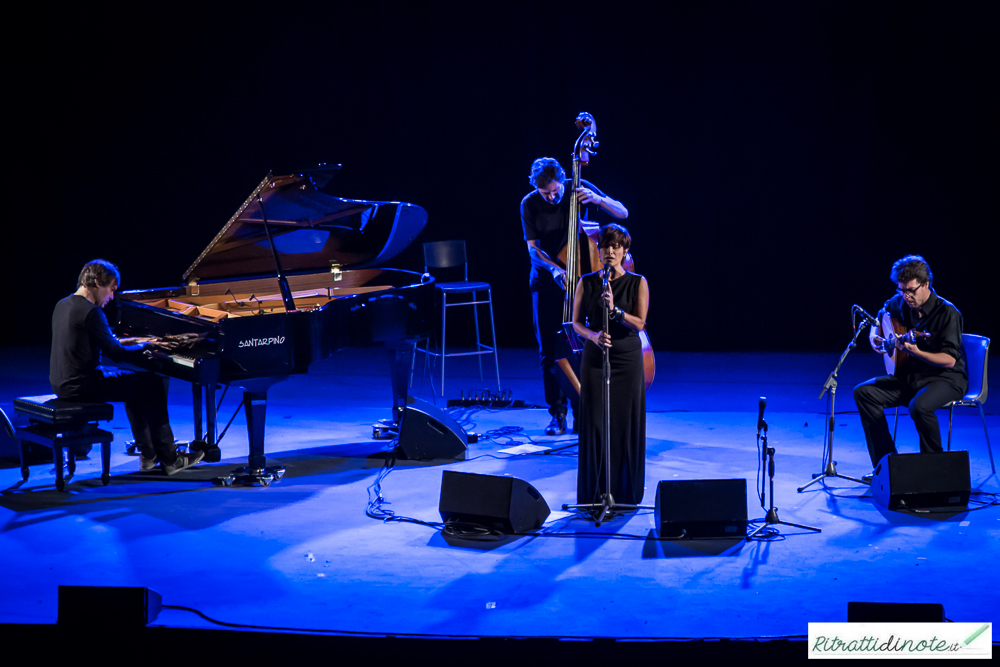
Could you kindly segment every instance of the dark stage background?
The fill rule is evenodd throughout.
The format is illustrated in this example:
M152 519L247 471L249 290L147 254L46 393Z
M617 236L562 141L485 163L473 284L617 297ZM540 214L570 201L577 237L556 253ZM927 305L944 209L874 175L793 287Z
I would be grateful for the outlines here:
M967 331L995 336L995 244L987 237L997 228L997 3L671 2L648 11L569 4L501 3L482 10L426 3L367 2L313 7L267 4L206 13L204 6L59 11L8 24L31 46L8 54L9 107L17 118L8 124L7 257L9 295L3 344L46 345L52 304L71 291L81 264L100 255L121 265L124 289L172 286L265 174L326 162L343 164L336 192L345 197L410 201L425 207L431 218L420 240L467 239L474 278L493 282L501 346L533 346L527 260L518 214L530 163L538 155L556 156L568 167L578 111L596 116L601 149L583 175L629 207L637 268L651 284L649 330L658 350L840 350L850 339L849 307L856 302L874 313L894 289L887 276L892 261L909 252L924 254L937 275L934 286L963 310ZM393 265L417 269L423 264L418 242Z

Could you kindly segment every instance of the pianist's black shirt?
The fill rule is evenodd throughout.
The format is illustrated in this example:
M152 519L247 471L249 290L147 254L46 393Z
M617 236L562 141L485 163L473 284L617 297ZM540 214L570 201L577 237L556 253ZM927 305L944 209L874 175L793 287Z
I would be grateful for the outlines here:
M122 346L111 330L102 309L82 296L74 294L59 301L54 310L52 321L52 344L50 360L50 381L53 391L62 399L86 399L98 389L98 385L103 376L101 370L102 352L106 352L112 357L117 357L122 353L140 350L142 345Z

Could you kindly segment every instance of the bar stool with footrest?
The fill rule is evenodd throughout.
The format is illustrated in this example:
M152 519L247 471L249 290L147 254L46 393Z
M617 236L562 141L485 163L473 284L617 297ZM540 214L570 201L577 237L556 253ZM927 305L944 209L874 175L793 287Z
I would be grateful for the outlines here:
M423 243L425 273L432 269L446 269L459 266L464 266L464 280L459 282L435 282L436 289L441 295L442 307L441 311L440 352L429 350L426 341L423 349L418 346L414 350L425 353L425 367L428 356L441 359L441 396L444 397L445 362L448 357L469 356L477 356L479 361L480 381L483 382L482 363L482 355L494 355L498 392L500 383L491 295L491 288L488 282L468 281L468 264L464 239L438 242ZM472 306L475 326L475 350L467 352L446 352L447 315L448 309L463 306ZM481 342L478 315L478 305L484 305L489 309L492 339L492 346L488 346ZM453 298L458 295L470 295L470 299L449 302L449 296ZM413 364L411 363L410 385L412 386ZM478 295L485 291L485 300Z
M27 459L28 441L52 448L56 475L56 489L64 491L63 462L63 450L67 449L67 465L71 477L75 472L75 458L72 451L73 447L101 443L102 479L104 485L110 484L110 444L113 438L112 433L98 428L98 421L110 421L113 417L113 407L110 403L94 402L81 402L59 399L55 394L39 396L14 398L15 414L29 418L29 426L16 428L20 452L22 479L26 482L30 474Z

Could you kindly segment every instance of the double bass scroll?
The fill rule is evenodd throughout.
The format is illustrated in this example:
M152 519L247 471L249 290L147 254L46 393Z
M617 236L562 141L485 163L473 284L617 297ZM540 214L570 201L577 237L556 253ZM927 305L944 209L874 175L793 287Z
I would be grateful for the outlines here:
M573 172L569 206L569 220L566 243L555 258L566 269L566 282L562 316L564 337L568 347L556 362L557 368L561 371L564 391L580 396L580 384L578 375L579 363L583 348L583 342L572 327L575 292L581 275L598 270L601 264L597 240L601 228L597 223L580 219L579 206L576 193L581 181L580 171L582 166L587 166L591 155L597 155L595 150L599 145L596 133L596 121L590 113L582 112L576 118L576 127L582 131L574 145L572 159ZM652 383L655 373L655 358L646 330L639 332L642 348L645 385L647 390ZM634 272L634 264L630 253L626 253L622 266L627 271Z

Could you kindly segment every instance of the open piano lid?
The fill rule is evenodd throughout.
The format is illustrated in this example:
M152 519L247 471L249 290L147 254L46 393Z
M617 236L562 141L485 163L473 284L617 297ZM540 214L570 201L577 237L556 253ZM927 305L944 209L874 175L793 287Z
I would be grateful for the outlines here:
M396 202L377 202L338 198L322 191L339 166L321 166L312 170L281 176L268 175L249 196L183 276L185 282L263 275L276 275L277 271L263 222L259 198L263 200L263 211L270 229L283 273L329 270L334 262L341 268L361 268L378 266L394 257L411 244L426 224L427 214L423 208L412 204Z

